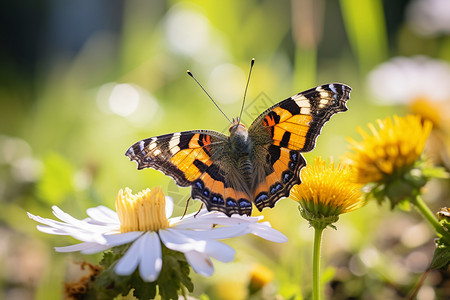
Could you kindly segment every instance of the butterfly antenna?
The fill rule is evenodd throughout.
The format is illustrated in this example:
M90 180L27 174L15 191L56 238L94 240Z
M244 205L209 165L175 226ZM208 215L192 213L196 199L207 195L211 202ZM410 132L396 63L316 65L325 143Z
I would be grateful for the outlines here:
M241 111L239 116L239 120L240 122L241 118L243 112L245 101L247 91L251 74L252 70L255 60L256 59L252 58L247 82L246 87L244 92L243 103L241 109Z
M219 110L227 119L231 124L232 122L220 108L217 104L209 94L199 82L189 70L187 70L187 74L193 78L202 89L215 105Z

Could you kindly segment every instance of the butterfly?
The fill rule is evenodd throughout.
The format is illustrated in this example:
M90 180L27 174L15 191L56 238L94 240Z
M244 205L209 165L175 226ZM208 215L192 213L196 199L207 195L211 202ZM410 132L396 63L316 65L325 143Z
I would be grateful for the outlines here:
M350 97L351 88L344 84L332 83L315 87L288 98L270 107L256 118L247 130L238 118L234 119L227 135L211 130L194 130L168 134L141 140L130 147L126 152L126 156L137 163L138 169L153 168L173 178L180 187L191 187L191 197L202 201L208 210L220 211L229 216L233 214L251 215L253 203L259 211L266 207L272 208L279 199L289 196L292 186L301 183L300 170L307 165L301 153L311 151L315 146L316 140L323 126L335 113L347 111L346 103Z

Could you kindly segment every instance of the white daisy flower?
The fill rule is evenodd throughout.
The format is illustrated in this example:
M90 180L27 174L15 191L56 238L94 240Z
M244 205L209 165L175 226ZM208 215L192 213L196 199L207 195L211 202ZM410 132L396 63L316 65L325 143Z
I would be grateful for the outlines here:
M406 19L412 29L419 34L426 36L432 36L450 34L450 1L446 0L414 0L407 6L406 13Z
M392 104L408 104L416 100L424 98L434 102L441 102L450 100L450 66L447 62L423 56L415 56L413 57L395 57L386 62L382 63L369 73L368 78L368 86L371 91L381 103Z
M205 276L213 275L214 269L211 257L223 262L231 262L234 258L235 250L229 246L217 240L249 234L253 234L270 241L277 242L286 242L287 238L283 234L272 228L268 222L257 222L263 217L250 217L234 215L229 217L220 212L208 212L204 209L197 214L192 214L182 217L170 218L173 210L173 203L170 197L164 197L161 188L146 189L134 196L130 189L120 190L116 203L117 213L107 207L101 206L87 209L88 218L81 220L75 218L64 212L57 207L53 206L53 213L60 221L44 218L28 213L29 218L45 225L38 225L37 229L46 233L58 235L69 235L83 242L65 247L54 247L57 252L70 252L79 251L84 254L92 254L107 250L113 247L132 243L128 250L115 266L115 272L120 275L131 275L137 267L144 281L151 282L157 279L162 267L162 253L161 242L169 249L183 253L194 271Z

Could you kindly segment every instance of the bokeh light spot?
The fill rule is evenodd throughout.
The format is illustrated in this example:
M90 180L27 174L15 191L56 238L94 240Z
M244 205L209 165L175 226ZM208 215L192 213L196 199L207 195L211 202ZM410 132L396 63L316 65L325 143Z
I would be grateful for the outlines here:
M242 99L244 92L246 82L246 78L244 72L240 68L235 65L231 64L223 64L214 68L208 81L208 85L209 89L214 95L214 99L218 101L225 104L233 103Z
M130 115L135 112L139 104L140 99L140 95L138 90L133 86L129 84L117 84L112 90L109 99L109 106L112 112L121 116L125 117Z
M172 8L167 15L166 26L166 30L167 40L171 49L175 52L186 55L193 55L198 52L207 44L210 37L210 25L208 19L200 13L188 8L179 5Z

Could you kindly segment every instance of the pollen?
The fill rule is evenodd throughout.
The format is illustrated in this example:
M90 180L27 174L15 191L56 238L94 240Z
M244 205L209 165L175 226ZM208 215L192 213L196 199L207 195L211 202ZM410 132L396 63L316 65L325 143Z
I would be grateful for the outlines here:
M120 189L116 202L116 209L120 222L120 230L122 233L134 231L157 231L169 227L169 223L165 213L165 197L160 187L156 187L152 189L148 189L133 195L131 189L127 188L124 190Z

